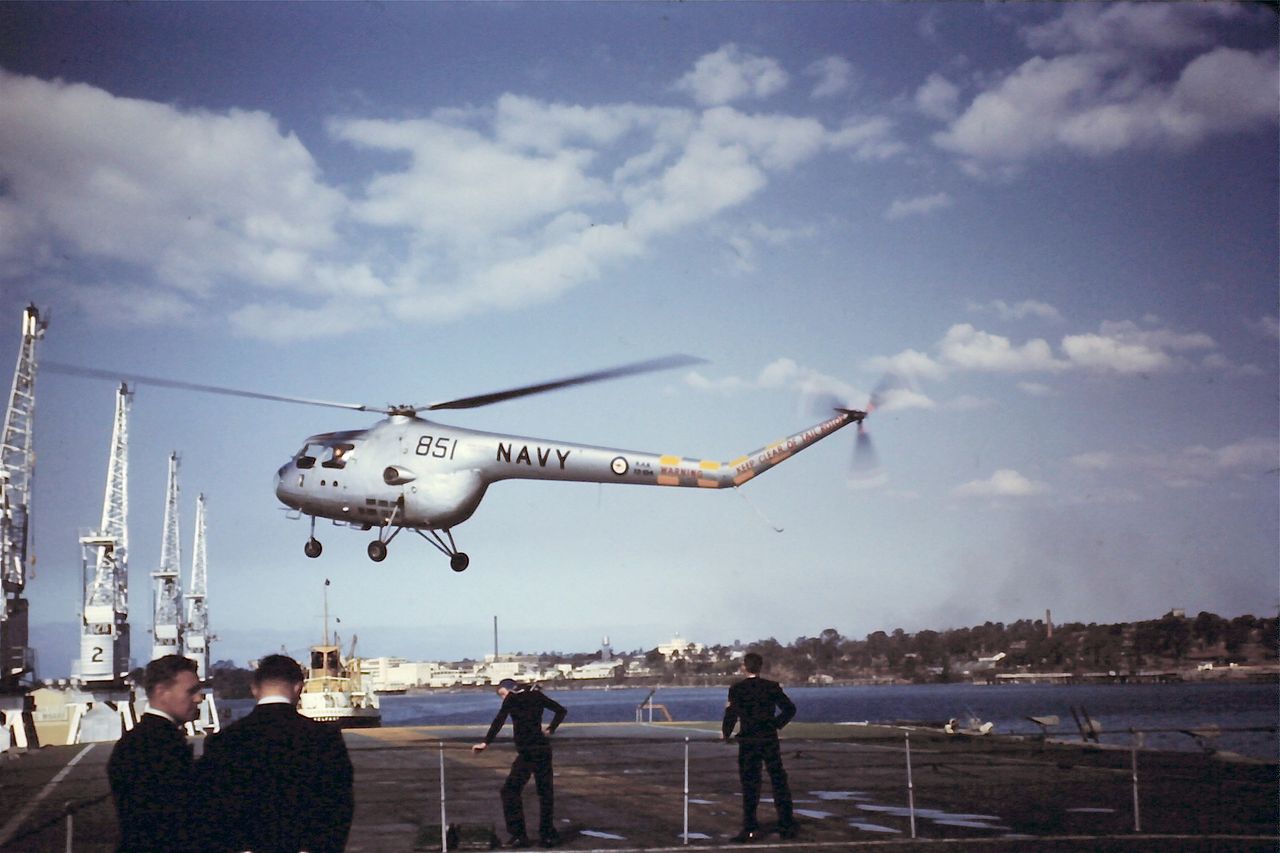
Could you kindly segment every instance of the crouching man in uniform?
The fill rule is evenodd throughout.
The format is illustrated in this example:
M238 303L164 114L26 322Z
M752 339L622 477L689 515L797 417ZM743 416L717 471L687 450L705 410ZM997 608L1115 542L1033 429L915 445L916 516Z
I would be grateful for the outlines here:
M482 752L496 738L509 715L512 721L517 754L500 794L508 833L507 847L530 847L523 810L522 791L532 774L540 803L539 835L542 846L551 847L559 843L559 836L554 824L553 770L550 738L566 715L566 709L534 687L518 687L513 679L503 679L496 688L502 704L483 741L473 746L475 752ZM554 716L545 730L542 726L543 710L551 710Z

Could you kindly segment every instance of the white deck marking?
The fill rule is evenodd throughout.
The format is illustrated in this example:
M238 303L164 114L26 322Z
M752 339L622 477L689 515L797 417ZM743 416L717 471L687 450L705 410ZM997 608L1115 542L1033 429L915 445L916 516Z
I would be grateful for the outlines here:
M35 808L53 789L59 783L68 775L71 770L96 744L91 743L78 753L45 785L29 803L0 830L0 848L7 844Z

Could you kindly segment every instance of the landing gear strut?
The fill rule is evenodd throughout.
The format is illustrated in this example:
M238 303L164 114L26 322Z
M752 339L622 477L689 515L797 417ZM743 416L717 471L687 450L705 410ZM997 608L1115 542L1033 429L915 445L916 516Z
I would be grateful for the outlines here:
M315 517L313 514L310 521L310 533L309 538L304 547L304 552L306 556L313 559L319 557L323 549L321 543L315 537Z
M467 554L457 550L451 531L447 528L443 529L443 537L437 530L431 529L425 530L413 528L416 533L442 553L450 558L450 567L455 572L462 572L468 568L470 560Z

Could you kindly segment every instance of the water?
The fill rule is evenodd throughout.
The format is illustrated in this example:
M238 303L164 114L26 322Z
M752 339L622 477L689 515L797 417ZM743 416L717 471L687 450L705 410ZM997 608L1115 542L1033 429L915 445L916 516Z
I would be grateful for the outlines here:
M994 724L996 733L1039 734L1039 728L1026 717L1056 715L1061 719L1055 736L1074 739L1079 737L1070 709L1082 707L1102 725L1102 743L1130 745L1130 727L1150 732L1143 743L1151 748L1193 751L1200 748L1192 737L1174 730L1217 724L1220 728L1275 727L1280 721L1280 687L1264 684L1040 685L948 685L790 687L786 690L798 707L797 722L941 722L954 717L963 727L971 717ZM488 725L500 704L493 691L481 689L448 693L424 693L380 697L384 726L445 725ZM569 710L568 722L633 722L636 708L649 693L649 688L546 690ZM720 721L727 693L725 687L660 687L652 701L665 705L676 721ZM1271 760L1280 758L1280 741L1274 732L1223 732L1216 742L1217 748ZM252 700L221 700L219 708L237 718L248 712Z
M1276 726L1280 718L1280 690L1276 685L1254 684L1048 685L992 685L928 685L793 687L786 691L798 707L797 722L846 722L943 721L953 717L965 725L971 716L995 724L995 733L1037 734L1040 730L1026 717L1056 715L1062 720L1056 732L1059 737L1078 737L1070 708L1083 706L1102 726L1101 742L1128 745L1132 739L1128 730L1183 729L1214 724L1224 728ZM384 726L483 725L490 723L499 703L493 692L483 690L471 692L413 694L381 697ZM547 690L547 694L569 708L569 722L631 722L649 688ZM718 721L723 714L726 688L659 688L652 701L665 705L676 721ZM1217 748L1275 760L1280 752L1276 732L1223 732L1217 740ZM1194 739L1175 730L1146 734L1145 746L1163 749L1198 750Z

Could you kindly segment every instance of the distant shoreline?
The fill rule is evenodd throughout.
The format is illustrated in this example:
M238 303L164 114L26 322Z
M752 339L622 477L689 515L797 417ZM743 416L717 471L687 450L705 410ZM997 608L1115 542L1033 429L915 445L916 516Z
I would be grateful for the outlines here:
M996 687L1018 684L1057 685L1079 685L1084 684L1126 686L1166 683L1197 684L1280 684L1280 665L1260 665L1206 670L1193 669L1128 673L1068 673L1054 672L1002 673L987 679L958 679L951 681L915 681L898 678L858 678L795 682L779 679L790 688L811 687L937 686L944 684L986 686ZM595 681L568 679L538 682L543 688L561 690L674 689L678 688L727 687L740 678L737 674L730 676L689 677L675 681L661 681L644 677L603 683ZM491 691L494 687L488 683L443 687L409 686L403 690L408 694L442 694Z

